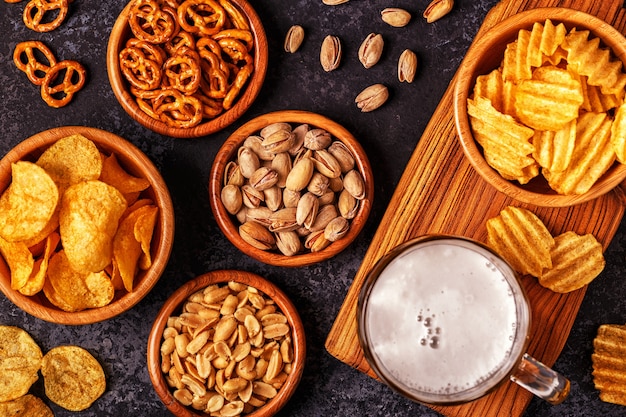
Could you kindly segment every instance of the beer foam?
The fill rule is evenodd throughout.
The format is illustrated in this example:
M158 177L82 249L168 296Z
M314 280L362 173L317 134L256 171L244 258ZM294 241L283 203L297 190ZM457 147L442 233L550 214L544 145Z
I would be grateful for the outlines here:
M503 364L510 360L518 325L515 291L489 257L468 247L459 246L452 241L436 240L424 246L415 247L394 259L387 265L374 284L369 296L366 321L371 348L378 364L386 369L405 389L436 394L453 394L463 392L487 380L502 368Z

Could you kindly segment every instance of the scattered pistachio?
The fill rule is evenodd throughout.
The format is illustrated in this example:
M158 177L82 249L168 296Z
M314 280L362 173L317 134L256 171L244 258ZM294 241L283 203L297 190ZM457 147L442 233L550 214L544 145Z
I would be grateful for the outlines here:
M454 0L433 0L427 7L424 12L423 16L427 21L427 23L432 23L438 20L448 14L452 9L454 4Z
M322 0L322 3L331 6L339 5L345 3L346 3L350 0Z
M358 108L360 108L362 112L370 112L378 108L384 104L387 100L389 96L388 88L382 84L375 84L366 88L360 93L359 93L355 99L355 102Z
M382 35L374 33L370 33L362 42L358 51L358 56L359 60L366 69L368 69L375 65L379 60L382 54L384 45L384 41Z
M410 22L411 18L411 14L407 11L403 9L399 8L386 8L381 11L381 17L383 21L391 26L396 27L404 27Z
M398 63L398 78L400 82L412 83L414 79L417 68L417 55L412 51L407 49L402 52L399 58Z
M291 53L295 53L300 47L303 41L304 37L304 30L302 26L298 25L293 25L289 30L286 36L284 44L284 48L285 52Z
M340 64L342 56L342 48L340 39L338 37L331 35L327 35L323 41L321 48L320 55L320 62L324 71L329 72L334 70L338 68Z

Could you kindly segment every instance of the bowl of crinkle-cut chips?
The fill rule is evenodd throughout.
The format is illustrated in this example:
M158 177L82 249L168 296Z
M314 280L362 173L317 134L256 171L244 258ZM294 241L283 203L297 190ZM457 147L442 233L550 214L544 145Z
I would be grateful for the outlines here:
M565 207L594 199L619 186L626 176L626 105L624 101L626 81L626 40L616 28L596 17L583 12L564 8L539 8L512 15L489 29L474 42L459 68L454 94L455 118L458 135L465 154L476 171L489 183L500 191L517 200L541 206Z
M162 177L149 158L131 143L114 134L94 128L69 126L56 128L41 132L19 143L0 160L0 289L16 305L31 315L50 322L74 325L93 323L111 318L131 308L149 292L161 276L171 253L174 230L174 216L170 195Z

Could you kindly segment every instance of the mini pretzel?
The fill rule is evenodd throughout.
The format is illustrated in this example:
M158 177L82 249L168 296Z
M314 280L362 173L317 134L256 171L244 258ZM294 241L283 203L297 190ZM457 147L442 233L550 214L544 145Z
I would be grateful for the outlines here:
M218 68L212 66L205 61L204 60L201 64L203 72L200 87L203 93L208 97L214 99L223 99L226 95L228 91L229 85L228 77Z
M23 0L3 0L7 3L18 3L22 1Z
M68 0L30 0L25 7L23 14L23 20L25 25L32 30L39 32L49 32L59 27L66 17L68 12ZM48 13L54 13L58 10L56 17L47 23L44 23Z
M145 41L140 40L136 38L132 38L127 41L126 46L129 47L135 47L139 49L143 53L146 58L154 61L160 65L162 65L167 58L166 52L158 45L153 44Z
M153 108L160 120L170 126L180 128L188 128L199 124L203 116L203 104L195 97L191 96L187 96L175 89L171 88L161 90L162 94L154 100Z
M49 48L40 41L26 41L17 44L13 55L14 63L18 69L26 73L29 80L36 85L41 85L45 76L49 69L57 63L55 56ZM48 63L39 61L36 52L42 55Z
M86 80L86 70L80 63L70 60L65 60L59 62L50 68L44 78L41 88L41 95L43 100L50 106L56 108L62 107L68 104L73 97L73 95L83 87ZM65 70L63 77L60 83L56 83L58 75ZM58 99L54 96L60 96Z
M214 0L186 0L177 8L178 20L181 28L191 33L196 33L200 35L212 35L219 32L224 27L226 20L226 12L218 2Z
M229 38L237 39L245 45L248 52L252 50L254 43L252 34L249 30L235 29L226 29L219 32L212 36L213 40L219 41L220 39Z
M236 6L232 4L229 0L219 0L220 5L222 6L228 15L234 27L238 29L251 30L247 20L237 8Z
M164 43L170 40L175 36L178 25L173 11L169 11L165 7L161 8L156 0L136 0L131 8L129 15L129 24L135 37L141 40L156 44Z
M164 65L164 74L167 79L168 85L186 94L192 94L200 87L201 76L200 57L196 51L186 47L184 47L177 51L177 54L169 58Z
M253 64L253 60L252 56L248 52L246 46L238 40L234 38L223 38L218 40L218 44L219 44L223 52L227 54L235 64L236 63L243 60L244 64Z
M147 57L141 48L137 46L131 46L123 49L119 55L120 66L123 74L130 84L142 90L151 90L157 88L161 84L162 76L162 72L161 65L156 61Z
M237 74L236 78L226 96L223 101L223 107L227 110L231 108L235 100L239 94L241 90L250 76L253 70L253 65L249 64L241 68Z
M187 47L191 49L196 49L196 42L194 37L190 33L183 31L179 31L174 38L164 44L164 48L167 53L171 56L176 54L176 51L183 47Z

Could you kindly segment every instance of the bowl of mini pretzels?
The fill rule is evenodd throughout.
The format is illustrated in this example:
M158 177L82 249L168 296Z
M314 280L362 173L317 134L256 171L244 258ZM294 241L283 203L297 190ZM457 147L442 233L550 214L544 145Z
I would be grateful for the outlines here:
M119 103L132 118L143 126L160 134L178 138L196 138L212 134L231 124L247 111L258 95L266 75L268 59L267 39L260 19L247 0L220 0L208 4L192 0L179 1L131 0L122 11L112 29L107 50L107 67L110 84Z

